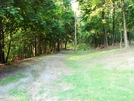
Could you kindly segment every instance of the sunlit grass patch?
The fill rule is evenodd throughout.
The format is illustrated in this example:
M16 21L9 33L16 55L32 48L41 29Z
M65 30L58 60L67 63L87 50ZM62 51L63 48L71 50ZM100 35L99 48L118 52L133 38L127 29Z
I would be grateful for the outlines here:
M134 78L133 80L134 74L134 70L117 69L111 68L113 69L109 69L105 68L110 65L107 64L107 61L98 61L104 58L108 59L106 57L107 55L117 53L117 54L121 51L117 50L114 50L110 51L105 51L92 53L86 54L76 54L78 53L72 54L67 58L66 63L70 68L74 69L75 72L71 75L65 76L62 78L64 82L65 82L70 85L72 85L72 88L64 91L59 91L59 93L58 93L60 97L59 101L66 101L64 100L73 101L134 101ZM72 59L75 58L77 59ZM90 64L92 65L87 65Z
M38 94L41 95L45 93L45 89L43 88L46 88L42 85L40 85L39 89Z
M71 99L71 101L77 100L78 101L111 101L133 101L134 99L134 90L133 92L134 87L133 85L134 81L133 79L134 73L131 74L131 76L127 74L130 74L126 72L126 73L118 71L112 71L100 69L96 69L99 67L93 68L92 69L85 72L85 71L78 72L72 75L63 77L63 81L64 79L70 86L70 83L73 87L73 88L66 91L60 92L59 95L61 96L61 100L67 100L67 98Z
M11 91L10 89L8 93L9 95L12 99L12 101L28 101L30 97L30 95L27 95L27 93L26 89L18 89L15 87L16 88L12 88Z
M100 57L106 55L107 55L111 53L113 53L119 50L112 50L110 51L106 51L96 52L88 53L78 52L77 54L77 52L73 54L70 54L66 59L67 66L73 68L78 68L76 69L81 68L85 68L85 64L89 63L90 64L91 64L96 61L102 58ZM98 65L100 65L99 63Z
M10 83L15 82L22 78L25 78L27 76L23 74L18 74L16 75L12 75L5 78L0 81L0 86L5 85Z
M94 52L89 52L77 51L74 53L69 55L69 57L67 57L67 60L77 60L85 58L85 59L90 58L95 58L102 55L106 55L112 53L120 51L118 50L120 49L115 49L113 50L109 50Z

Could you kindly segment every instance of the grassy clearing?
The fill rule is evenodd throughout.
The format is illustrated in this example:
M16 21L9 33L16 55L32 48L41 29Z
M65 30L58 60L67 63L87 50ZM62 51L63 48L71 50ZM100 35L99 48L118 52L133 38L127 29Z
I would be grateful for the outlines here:
M59 93L58 93L60 97L59 101L67 101L65 100L74 101L134 101L134 78L133 80L134 74L134 69L124 70L112 68L113 69L108 69L109 63L108 64L106 60L108 59L105 57L112 53L114 58L114 53L120 53L120 50L113 50L111 51L105 51L85 54L81 53L77 54L79 53L72 54L67 58L67 62L66 62L69 67L74 69L75 73L69 76L65 76L63 77L63 81L73 86L72 88L64 91L59 91ZM115 64L118 66L121 66L117 64ZM122 61L119 62L119 63L120 64Z
M0 86L1 86L11 83L16 82L22 78L25 78L27 76L23 74L18 74L16 75L12 75L5 78L0 81Z

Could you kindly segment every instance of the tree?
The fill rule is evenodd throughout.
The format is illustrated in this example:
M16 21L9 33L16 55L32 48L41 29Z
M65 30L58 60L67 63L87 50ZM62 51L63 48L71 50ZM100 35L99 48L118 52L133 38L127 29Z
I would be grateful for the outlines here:
M1 8L0 17L0 63L5 63L5 59L4 46L4 21L6 17L6 11L8 11L8 4L9 6L11 2L9 0L5 1L6 0L1 0L0 3L0 10ZM13 11L9 12L12 13L12 12Z
M3 22L1 21L3 21L1 17L0 18L0 63L5 63L4 50L4 35L3 26Z
M112 43L114 46L115 38L115 1L114 0L112 1L113 5L113 25L112 23L113 30L112 28L113 32L112 30L113 35L113 38Z
M125 44L125 48L128 48L129 47L128 43L127 30L126 26L126 22L125 9L125 5L124 0L121 0L122 6L123 17L123 21L124 33L124 38Z
M124 38L123 42L125 43L125 47L128 47L128 37L132 39L132 32L133 24L132 24L134 21L132 20L133 16L133 6L132 2L134 1L129 0L123 1L125 0L98 0L100 1L96 0L89 1L85 0L78 0L80 4L82 12L81 14L83 15L82 20L83 24L82 24L84 29L83 30L84 33L86 34L88 33L89 35L84 35L83 33L83 36L86 36L84 40L86 41L89 40L89 44L94 46L96 47L101 44L105 45L106 48L107 46L115 43L116 42L118 43L120 40L120 33L122 29L122 22L124 22L123 26L124 30ZM102 40L105 40L103 44L102 41ZM126 4L126 8L124 4L124 2ZM128 30L126 27L128 27L129 26ZM129 32L127 35L127 31ZM123 12L123 17L122 15ZM103 33L103 38L102 36ZM126 15L127 13L127 17ZM131 33L131 37L130 35ZM121 4L123 5L120 5Z

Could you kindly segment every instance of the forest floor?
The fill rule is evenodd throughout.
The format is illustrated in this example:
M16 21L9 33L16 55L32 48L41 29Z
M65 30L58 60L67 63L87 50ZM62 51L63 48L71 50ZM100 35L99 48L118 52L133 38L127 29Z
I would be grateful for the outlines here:
M134 47L129 49L121 49L123 50L118 49L106 50L84 51L83 52L79 51L75 52L71 51L63 51L59 53L51 55L45 56L41 56L32 58L19 62L10 65L0 66L0 101L134 101L134 78L133 80L134 74Z

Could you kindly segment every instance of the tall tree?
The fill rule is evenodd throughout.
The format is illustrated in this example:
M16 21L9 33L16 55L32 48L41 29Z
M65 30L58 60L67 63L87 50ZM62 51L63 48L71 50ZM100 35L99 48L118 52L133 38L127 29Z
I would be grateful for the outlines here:
M4 37L3 26L3 22L1 21L3 21L1 17L0 18L0 63L5 63L4 50Z
M112 43L114 46L115 38L115 1L114 0L112 1L113 5L113 14L112 18L113 16L113 21L112 25L113 29L112 28L113 38Z
M124 33L124 38L125 44L125 48L128 48L129 47L127 34L126 19L125 10L125 5L124 0L121 0L122 6L123 17L123 21Z
M107 49L108 47L108 42L106 30L105 23L106 23L105 20L105 11L104 13L105 9L105 2L102 2L103 9L102 12L102 23L104 36L104 44Z

